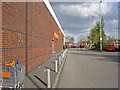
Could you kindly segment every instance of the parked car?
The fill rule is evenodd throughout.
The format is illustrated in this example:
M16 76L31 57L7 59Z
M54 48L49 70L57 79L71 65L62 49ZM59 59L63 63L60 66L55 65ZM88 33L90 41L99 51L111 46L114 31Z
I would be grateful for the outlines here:
M82 48L86 48L85 44L84 46L83 44Z
M67 48L70 48L70 46L68 45L64 46Z
M75 45L71 46L71 48L78 48L76 47L78 46Z
M117 49L117 47L113 44L109 44L107 47L107 51L116 51Z
M73 45L70 47L73 48Z
M118 50L120 53L120 45L118 45Z

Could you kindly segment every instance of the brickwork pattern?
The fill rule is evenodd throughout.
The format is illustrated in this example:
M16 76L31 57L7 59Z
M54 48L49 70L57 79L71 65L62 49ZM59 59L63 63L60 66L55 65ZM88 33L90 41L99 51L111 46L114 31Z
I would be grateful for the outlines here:
M2 61L4 63L10 63L14 60L18 60L20 64L25 66L26 68L26 72L29 72L34 69L39 65L46 61L48 59L52 56L52 40L54 36L53 35L54 32L58 33L58 27L56 23L45 5L43 2L3 2L2 5L2 28L1 26L2 32L2 48L1 47L0 49L2 49ZM59 35L59 39L57 41L55 38L54 43L54 49L56 52L56 53L60 52L63 48L63 35Z

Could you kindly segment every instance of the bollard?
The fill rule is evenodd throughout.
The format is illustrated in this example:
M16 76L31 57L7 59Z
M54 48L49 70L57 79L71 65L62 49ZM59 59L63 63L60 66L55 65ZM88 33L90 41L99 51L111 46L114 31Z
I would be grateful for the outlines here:
M59 65L61 65L61 56L59 56Z
M20 86L20 82L18 82L17 88L21 87Z
M64 59L66 51L64 51L63 54L63 59Z
M47 88L51 88L50 81L50 69L47 69Z
M55 71L57 74L57 60L55 60Z
M64 61L65 52L64 50L63 55L63 59Z
M57 58L57 55L54 57Z
M61 54L61 61L63 61L63 54Z
M64 60L64 56L65 52L63 52L63 58Z

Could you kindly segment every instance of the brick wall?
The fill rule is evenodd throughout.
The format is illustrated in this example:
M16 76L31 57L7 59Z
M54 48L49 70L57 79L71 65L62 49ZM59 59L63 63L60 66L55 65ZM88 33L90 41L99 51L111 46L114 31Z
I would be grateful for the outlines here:
M29 2L3 2L2 5L2 47L2 62L5 63L11 63L14 59L14 61L18 60L20 64L25 66L26 68L26 72L29 72L44 62L52 56L52 44L53 34L54 32L58 33L58 27L56 23L45 5L43 2L33 2L35 3ZM55 38L54 43L54 49L57 53L61 51L63 48L63 35L59 35L59 39L57 41Z

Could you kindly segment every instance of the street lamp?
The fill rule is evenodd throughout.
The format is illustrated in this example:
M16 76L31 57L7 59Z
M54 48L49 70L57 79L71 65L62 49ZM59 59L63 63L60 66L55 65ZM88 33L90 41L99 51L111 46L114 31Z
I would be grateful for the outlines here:
M99 2L100 15L100 51L102 51L102 36L101 23L101 5L102 1Z

